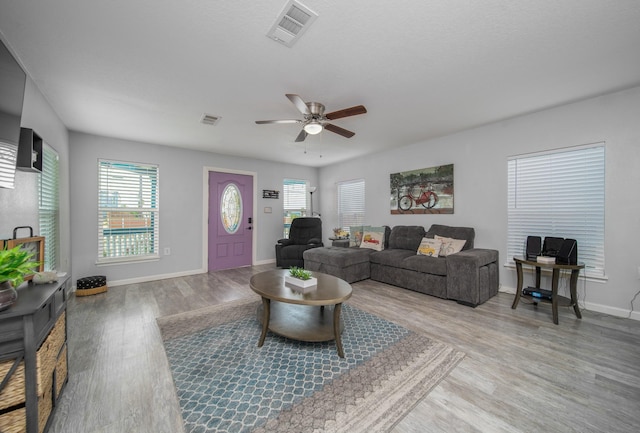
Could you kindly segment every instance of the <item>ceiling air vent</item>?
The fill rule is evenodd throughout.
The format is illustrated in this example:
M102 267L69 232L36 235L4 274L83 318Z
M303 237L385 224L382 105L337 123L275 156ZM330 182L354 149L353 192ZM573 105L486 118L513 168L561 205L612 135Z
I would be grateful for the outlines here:
M319 15L297 1L290 0L281 11L267 35L270 38L286 46L291 47L304 33L311 24Z
M214 125L219 121L221 117L208 114L204 114L201 120L201 123L208 125Z

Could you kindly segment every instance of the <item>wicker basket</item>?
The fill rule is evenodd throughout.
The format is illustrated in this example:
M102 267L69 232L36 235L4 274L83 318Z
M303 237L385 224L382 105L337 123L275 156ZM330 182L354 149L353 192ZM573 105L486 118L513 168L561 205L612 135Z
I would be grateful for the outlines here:
M52 409L53 403L53 387L54 371L56 371L56 377L60 377L59 384L56 382L56 395L58 397L67 374L67 350L65 342L66 338L66 312L63 312L46 339L36 353L38 408L38 432L43 432ZM0 394L0 410L23 404L25 400L25 388L24 361L21 361L18 367ZM0 433L21 433L26 432L26 408L23 407L0 415ZM0 362L0 381L4 378L14 364L15 359L11 359Z
M58 358L55 370L55 398L57 399L59 396L63 385L66 379L68 371L67 370L67 345L65 344Z
M76 296L86 296L93 295L105 292L108 290L106 276L92 276L78 279L76 283Z
M26 433L26 408L22 407L22 408L11 411L0 415L0 433ZM49 386L44 394L38 397L38 431L42 433L45 427L52 410L53 405L52 394L52 386Z
M5 433L22 433L26 432L26 408L22 408L9 412L0 415L0 432Z
M38 397L38 431L41 433L43 432L53 407L52 392L53 389L52 382L49 382L48 387L46 387L44 394Z
M53 372L54 372L60 351L65 341L66 319L66 312L63 312L53 328L37 352L36 358L37 374L37 395L43 395L45 391L44 387L51 384Z
M18 367L5 387L0 393L0 410L4 409L23 403L25 400L25 386L24 361L21 361ZM13 365L15 361L13 358L2 362L0 362L0 380L4 379ZM0 433L5 431L0 427Z
M108 292L108 285L104 285L99 287L88 289L77 289L75 294L77 295L75 296L88 296L106 292L107 290Z

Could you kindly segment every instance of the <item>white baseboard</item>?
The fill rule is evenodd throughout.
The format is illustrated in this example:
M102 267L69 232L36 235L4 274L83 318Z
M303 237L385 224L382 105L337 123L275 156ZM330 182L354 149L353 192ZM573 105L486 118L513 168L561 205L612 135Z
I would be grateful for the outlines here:
M625 309L589 302L581 303L579 299L579 305L581 309L597 312L614 316L618 317L629 318L633 320L640 320L640 311L633 311L633 312L629 309ZM500 292L516 295L516 288L508 287L501 285L499 289Z
M640 311L632 311L628 309L622 309L620 308L587 302L583 305L580 305L581 308L610 315L618 317L629 318L633 320L640 320Z
M516 291L516 289L511 287L505 286L501 284L499 288L499 292L501 292L515 295Z
M197 269L186 271L167 274L152 275L127 279L108 281L108 285L113 287L125 285L142 283L159 280L181 277L200 274L207 273L207 270L203 269ZM262 265L276 263L276 259L267 259L255 263L255 265ZM71 290L75 291L77 287L73 286Z
M194 270L179 272L168 274L152 275L127 279L111 281L107 282L109 286L118 286L130 284L134 284L147 282L166 279L173 278L181 277L206 273L207 271L203 269Z

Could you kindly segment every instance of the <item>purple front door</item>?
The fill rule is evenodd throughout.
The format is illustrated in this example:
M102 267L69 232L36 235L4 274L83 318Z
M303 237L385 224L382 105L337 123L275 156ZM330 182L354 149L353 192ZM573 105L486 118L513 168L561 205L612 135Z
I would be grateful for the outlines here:
M253 197L253 176L211 171L209 176L208 270L213 271L252 265Z

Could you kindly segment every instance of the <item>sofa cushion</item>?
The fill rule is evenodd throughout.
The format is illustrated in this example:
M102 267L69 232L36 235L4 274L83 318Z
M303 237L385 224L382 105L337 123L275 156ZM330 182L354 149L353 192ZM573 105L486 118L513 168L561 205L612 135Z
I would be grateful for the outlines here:
M303 256L305 261L313 261L338 266L345 267L369 261L369 255L374 250L366 249L362 249L355 247L351 248L337 247L325 247L321 248L316 248L305 251Z
M417 255L423 255L433 257L438 257L442 246L442 241L438 239L432 239L424 237L421 242L419 246L417 251Z
M362 241L360 244L360 248L366 248L371 249L377 251L381 251L384 249L385 241L385 227L375 227L369 226L365 228L362 237Z
M352 247L359 247L362 239L363 231L365 226L361 225L357 226L350 226L349 229L349 246Z
M400 249L412 251L415 254L425 233L424 227L420 226L396 226L391 229L389 237L388 248L391 249Z
M455 239L443 237L435 235L434 240L438 240L442 241L439 255L444 257L460 252L463 248L467 241L463 239Z
M374 251L370 254L369 258L371 263L375 263L383 265L401 268L403 267L403 260L408 257L416 255L415 251L411 251L402 249L387 249L382 251Z
M426 233L426 237L433 238L437 235L455 239L464 239L466 242L462 250L467 250L474 247L475 231L473 228L463 227L454 227L445 225L433 224Z
M419 255L414 255L404 259L402 263L402 268L428 274L446 276L447 274L447 259L443 257L434 257Z

